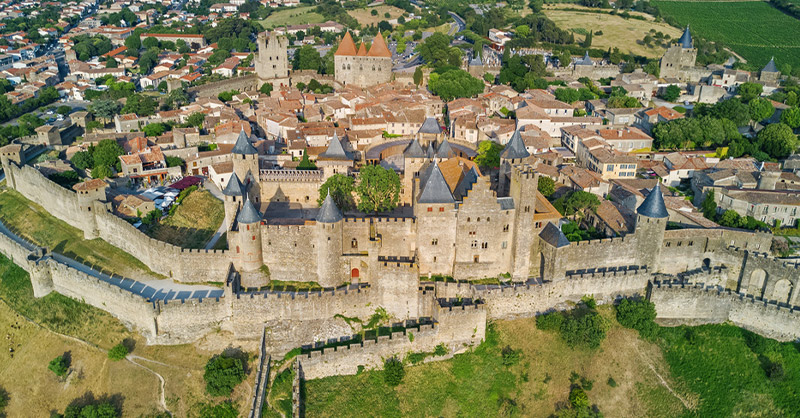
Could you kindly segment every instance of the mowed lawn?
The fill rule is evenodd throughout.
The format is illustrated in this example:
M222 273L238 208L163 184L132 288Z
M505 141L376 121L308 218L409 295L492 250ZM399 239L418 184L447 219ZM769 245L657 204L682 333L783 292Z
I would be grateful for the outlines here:
M307 7L296 7L278 11L272 14L265 19L258 22L266 29L270 29L281 26L290 25L294 25L314 23L321 23L325 21L323 16L315 12L315 6L309 6Z
M362 9L350 10L347 13L358 21L362 26L377 25L380 21L385 20L396 19L402 15L405 11L396 7L387 5L379 5L379 6L363 8ZM390 18L385 18L385 13L390 13ZM377 15L372 16L372 10L376 11Z
M53 251L78 260L103 270L108 271L128 277L151 276L157 276L137 259L120 249L109 244L101 239L85 240L82 231L54 217L41 207L15 191L6 188L0 190L0 219L7 227L26 239L40 246L46 247Z
M765 2L673 1L655 0L654 2L665 15L672 16L682 25L690 24L691 31L709 40L723 43L749 62L760 68L774 56L778 65L788 63L794 66L800 65L800 20L789 16L772 7Z
M602 31L603 35L594 35L592 39L592 48L606 49L617 47L623 52L627 52L652 58L660 57L666 50L662 46L649 47L637 42L641 40L653 29L674 38L680 37L681 31L662 22L658 23L651 20L645 21L634 19L628 19L603 13L584 12L569 10L558 10L558 8L546 8L544 11L546 16L552 20L562 29L582 29L593 32ZM571 9L581 7L574 5L563 5ZM582 40L585 35L576 35L577 40Z
M158 224L147 231L148 235L156 239L185 248L202 249L210 239L222 223L224 219L224 206L222 201L215 197L208 190L196 190L187 195L176 208L173 214L169 215Z

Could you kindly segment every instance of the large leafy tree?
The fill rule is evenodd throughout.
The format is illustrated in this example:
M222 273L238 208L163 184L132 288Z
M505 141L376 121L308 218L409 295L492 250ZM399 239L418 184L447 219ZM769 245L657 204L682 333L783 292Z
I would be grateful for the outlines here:
M119 113L122 107L120 103L115 100L107 99L97 99L90 105L89 110L97 117L103 119L106 123L117 114Z
M768 99L762 98L755 98L748 103L748 105L750 116L753 121L759 122L769 118L773 115L775 110L773 105Z
M318 51L312 46L308 45L304 45L296 51L292 65L295 70L309 70L320 71L322 63L322 60Z
M234 387L241 383L245 376L243 363L241 359L227 355L223 354L215 356L209 360L205 367L205 372L203 377L206 383L206 391L213 396L229 396L232 392Z
M359 180L356 189L359 199L357 207L360 212L371 213L388 211L394 209L398 205L401 186L399 177L395 171L384 168L378 165L370 165L362 168L359 174Z
M472 76L464 70L456 69L452 69L441 73L433 72L428 80L428 87L432 93L437 95L447 103L455 98L476 96L484 91L485 86L483 81Z
M323 183L319 190L319 197L317 202L320 207L329 193L339 209L343 211L352 210L355 206L353 195L355 190L353 177L341 174L334 174Z
M120 112L124 114L133 113L139 116L149 116L155 113L156 107L156 103L152 97L140 94L134 94L128 98L125 105Z
M660 96L663 99L669 102L673 102L677 100L680 96L681 90L678 86L674 85L670 85L664 90Z
M118 157L125 153L123 148L113 139L106 139L99 142L97 146L94 147L93 152L94 167L105 166L111 167L119 164Z
M781 122L787 125L793 129L800 127L800 108L796 107L784 110L781 115Z
M446 65L459 66L461 62L461 51L457 48L450 46L452 38L446 34L440 33L434 33L423 42L418 48L419 55L428 65L434 68L438 68Z
M769 125L759 132L757 137L757 141L760 145L761 150L767 153L770 157L778 159L786 157L797 150L798 144L798 139L790 127L782 123L778 123Z
M738 92L744 102L748 102L760 96L763 90L763 86L760 84L751 82L747 82L740 85L738 89Z
M500 154L503 148L503 146L496 142L489 140L484 140L479 144L478 151L475 161L480 167L498 167L500 162Z

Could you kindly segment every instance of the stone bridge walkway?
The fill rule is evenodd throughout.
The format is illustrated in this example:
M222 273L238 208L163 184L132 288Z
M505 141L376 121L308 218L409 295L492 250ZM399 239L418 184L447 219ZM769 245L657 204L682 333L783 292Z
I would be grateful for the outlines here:
M168 279L135 280L115 275L110 275L94 269L82 263L61 254L51 252L46 255L77 270L140 296L149 301L161 300L165 301L174 300L214 298L223 297L224 291L217 287L201 285L191 285L176 283ZM32 251L38 247L12 232L0 221L0 232L27 249Z

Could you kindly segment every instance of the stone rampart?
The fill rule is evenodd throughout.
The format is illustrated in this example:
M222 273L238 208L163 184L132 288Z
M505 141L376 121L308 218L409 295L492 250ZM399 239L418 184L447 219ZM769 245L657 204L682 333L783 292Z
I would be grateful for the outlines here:
M729 321L738 326L779 341L793 341L800 340L800 308L795 306L781 305L729 290L724 290L714 287L709 288L694 284L657 283L653 284L650 294L650 300L655 304L657 313L657 322L663 325L694 325L725 322Z
M207 83L199 86L189 87L186 91L190 96L200 98L216 98L218 94L226 91L235 90L240 92L251 91L255 91L261 86L258 86L258 78L256 74L249 74L220 81Z
M352 375L357 373L360 366L370 369L382 369L385 360L394 357L401 359L408 353L417 352L432 352L438 344L444 344L450 354L462 350L467 346L477 344L485 338L485 311L481 305L467 305L453 308L443 307L437 315L439 319L433 324L420 325L419 329L411 328L384 336L380 336L375 340L370 339L358 343L312 351L308 354L299 357L306 379L313 379L336 375ZM408 333L414 334L411 339Z
M230 301L223 298L193 299L164 301L159 300L152 303L155 318L154 322L157 332L152 342L158 344L170 344L189 343L221 327L231 319L231 308Z

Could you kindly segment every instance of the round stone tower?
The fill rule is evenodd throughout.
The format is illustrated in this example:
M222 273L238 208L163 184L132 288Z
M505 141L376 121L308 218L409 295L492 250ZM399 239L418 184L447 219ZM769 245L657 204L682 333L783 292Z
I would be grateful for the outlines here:
M244 187L235 172L234 172L222 192L224 196L225 222L226 226L229 231L234 227L236 215L245 199L246 192Z
M238 241L236 249L240 268L244 273L251 272L257 272L263 264L262 243L260 228L261 220L261 215L250 199L246 199L243 204L236 219L238 226ZM258 275L254 275L242 274L242 286L249 287L260 287L266 285L266 275L262 278Z
M318 283L326 287L339 285L343 280L343 275L341 261L341 257L343 246L343 216L329 193L323 203L316 218L317 226L317 263Z
M665 205L660 185L658 182L642 203L637 209L637 213L635 233L639 255L640 264L649 268L653 271L658 271L661 250L663 243L664 235L669 217L669 214Z

